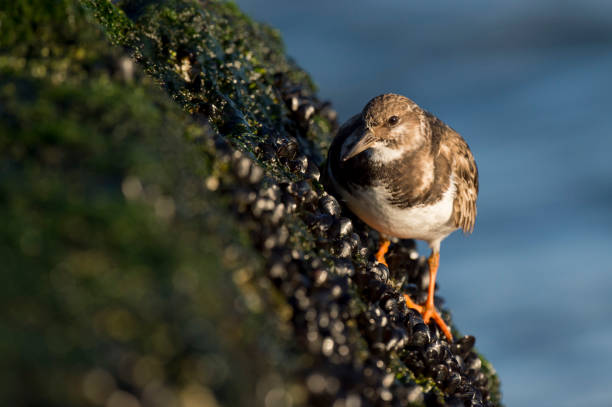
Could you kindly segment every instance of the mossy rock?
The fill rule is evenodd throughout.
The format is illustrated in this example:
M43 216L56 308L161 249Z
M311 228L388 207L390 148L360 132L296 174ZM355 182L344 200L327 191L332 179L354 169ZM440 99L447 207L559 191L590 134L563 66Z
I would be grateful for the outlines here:
M0 275L0 404L5 405L81 406L284 405L435 405L460 402L499 405L499 383L489 363L464 377L486 382L462 383L477 393L461 396L444 380L412 361L441 343L434 329L426 338L429 345L418 342L419 319L398 302L386 309L402 285L398 272L371 288L372 263L367 260L375 234L340 209L319 181L319 169L336 125L332 109L317 100L311 79L286 56L278 32L243 15L234 4L215 1L161 1L27 0L0 11L0 220L0 255L3 271ZM408 241L390 253L416 280L424 270ZM478 365L474 351L463 349L465 358Z

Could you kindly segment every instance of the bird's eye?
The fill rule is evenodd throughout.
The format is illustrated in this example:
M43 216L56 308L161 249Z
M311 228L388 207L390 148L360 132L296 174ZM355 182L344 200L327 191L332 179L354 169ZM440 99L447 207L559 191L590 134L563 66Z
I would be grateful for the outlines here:
M391 116L388 120L388 124L391 126L395 126L399 121L399 117L394 115L395 116Z

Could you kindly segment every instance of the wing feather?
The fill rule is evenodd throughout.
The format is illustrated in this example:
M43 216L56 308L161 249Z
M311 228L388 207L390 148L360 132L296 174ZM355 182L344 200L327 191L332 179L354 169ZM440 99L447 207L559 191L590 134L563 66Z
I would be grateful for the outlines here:
M451 169L456 187L456 193L453 208L453 219L455 226L464 230L464 234L473 232L477 211L476 203L479 189L478 172L477 166L469 146L461 136L434 116L429 115L430 123L433 134L440 135L439 154L445 154L451 164ZM434 145L437 144L436 139L434 136Z

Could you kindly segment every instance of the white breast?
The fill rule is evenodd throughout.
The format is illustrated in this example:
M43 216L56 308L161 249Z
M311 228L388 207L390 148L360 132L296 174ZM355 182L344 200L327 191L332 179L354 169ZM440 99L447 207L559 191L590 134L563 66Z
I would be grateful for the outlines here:
M377 186L357 189L350 192L338 185L330 172L330 177L335 187L345 201L347 205L357 216L374 229L386 235L401 238L412 238L426 241L435 250L439 250L440 241L458 228L454 225L452 217L454 198L455 200L456 187L452 177L449 187L438 202L430 205L423 205L402 209L389 203L390 195L383 186Z

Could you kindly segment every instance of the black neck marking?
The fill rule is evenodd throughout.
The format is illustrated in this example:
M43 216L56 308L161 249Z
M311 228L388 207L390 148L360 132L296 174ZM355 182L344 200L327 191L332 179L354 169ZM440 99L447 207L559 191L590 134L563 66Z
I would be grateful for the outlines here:
M330 148L328 156L328 164L337 183L349 191L359 188L365 188L381 184L390 194L389 203L400 208L406 208L421 204L425 205L435 203L441 199L444 192L448 189L450 182L451 169L449 160L443 155L438 153L440 140L435 140L435 147L430 145L405 157L386 163L372 161L366 151L345 162L341 161L340 156L342 145L351 134L362 124L357 119L354 123L342 129L334 139ZM430 174L425 172L433 170L433 181Z

